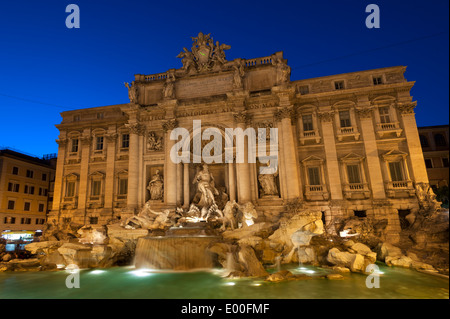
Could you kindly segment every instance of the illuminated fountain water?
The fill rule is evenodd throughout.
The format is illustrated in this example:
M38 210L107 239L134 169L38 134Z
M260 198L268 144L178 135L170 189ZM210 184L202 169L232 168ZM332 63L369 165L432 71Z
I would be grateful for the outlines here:
M214 264L213 255L209 252L208 247L220 238L213 230L209 228L207 222L199 222L195 223L187 223L182 227L172 227L166 232L164 236L151 236L139 238L136 248L135 261L136 268L149 268L154 269L177 270L205 269L212 268Z

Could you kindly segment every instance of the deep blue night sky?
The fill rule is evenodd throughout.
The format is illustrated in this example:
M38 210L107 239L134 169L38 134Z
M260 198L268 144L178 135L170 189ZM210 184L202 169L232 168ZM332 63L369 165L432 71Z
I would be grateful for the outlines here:
M410 81L417 81L412 91L413 100L417 100L416 117L419 126L448 124L449 112L449 42L448 38L449 18L449 0L408 1L350 0L334 1L178 1L56 0L30 1L2 1L0 5L0 146L7 146L39 156L57 152L58 131L54 125L61 122L61 111L129 102L128 95L123 83L132 81L135 74L152 74L183 66L176 57L183 47L191 48L191 38L200 32L211 33L213 39L232 46L227 52L227 59L268 56L277 51L282 51L292 69L291 80L295 80L398 65L408 66L405 76ZM381 12L381 29L369 29L365 27L366 6L371 3L379 4ZM66 16L65 7L71 3L79 5L81 13L80 29L68 29L65 25Z

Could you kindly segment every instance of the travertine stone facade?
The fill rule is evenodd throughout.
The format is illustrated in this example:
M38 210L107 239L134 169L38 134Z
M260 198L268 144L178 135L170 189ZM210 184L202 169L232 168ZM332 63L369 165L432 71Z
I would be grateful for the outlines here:
M151 198L147 188L152 175L159 169L164 178L164 195L162 200L151 200L154 208L183 206L187 207L196 193L192 183L198 164L175 164L170 159L170 149L177 142L169 139L171 131L178 126L188 129L193 137L193 120L202 120L202 130L211 127L219 128L223 133L225 128L271 127L278 128L279 169L276 179L279 196L262 196L258 175L259 163L211 164L210 168L218 188L222 188L230 198L242 202L251 201L255 203L259 212L282 210L282 206L291 200L300 199L305 206L321 210L327 223L332 223L334 218L365 214L376 219L388 218L390 235L394 240L400 229L398 210L419 210L415 187L417 183L428 183L414 113L415 103L409 93L414 83L406 80L404 74L406 67L398 66L295 81L289 81L290 69L281 51L263 58L226 60L224 52L229 46L215 44L208 35L198 34L191 51L186 49L178 56L182 59L183 67L158 74L148 75L136 74L132 85L127 84L131 103L63 112L63 122L57 126L60 131L58 160L53 211L48 220L86 224L98 217L98 223L103 224L112 218L132 214Z

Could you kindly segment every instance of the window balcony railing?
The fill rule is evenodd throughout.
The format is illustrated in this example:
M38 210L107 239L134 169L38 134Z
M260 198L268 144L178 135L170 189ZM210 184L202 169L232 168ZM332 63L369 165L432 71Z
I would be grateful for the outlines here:
M370 190L367 183L350 183L348 184L344 184L343 190L345 198L350 199L366 199L370 197Z
M78 199L76 196L66 196L64 197L63 198L62 207L65 209L73 209L77 207L77 203Z
M323 192L323 186L321 185L307 185L306 187L308 192Z
M415 196L415 190L413 186L413 182L410 180L406 180L404 181L392 181L386 182L386 190L388 197L408 197Z
M336 134L339 141L341 141L345 138L349 137L353 137L355 140L359 140L360 134L355 126L350 126L346 127L341 127L337 129L337 134Z
M303 146L305 143L305 141L314 140L316 144L317 143L320 143L321 138L317 130L308 130L310 131L305 131L301 132L300 138L300 142Z
M305 185L305 195L306 199L310 201L319 200L328 200L329 196L329 194L327 190L325 185Z
M382 137L388 134L395 133L395 134L398 138L401 134L402 132L402 130L399 125L399 122L393 122L391 123L377 123L376 126L377 133L379 137Z

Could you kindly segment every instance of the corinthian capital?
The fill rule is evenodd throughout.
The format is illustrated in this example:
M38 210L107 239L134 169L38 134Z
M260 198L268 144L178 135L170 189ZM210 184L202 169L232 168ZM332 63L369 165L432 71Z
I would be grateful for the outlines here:
M59 139L54 141L56 141L56 142L59 146L63 146L67 145L68 141L68 139Z
M401 103L399 102L395 104L395 106L401 113L402 114L414 114L414 108L415 108L417 104L416 100L415 102L411 102Z
M334 116L334 112L333 111L329 111L327 112L322 112L318 113L318 115L319 119L323 122L329 122L333 121Z
M118 135L117 133L113 133L105 135L105 137L108 143L109 142L113 142L117 139Z
M370 118L372 117L373 109L371 108L362 108L360 109L356 109L356 115L357 113L360 118Z
M131 134L143 135L145 131L145 126L139 123L128 123L124 125L129 129Z
M274 112L274 117L276 121L281 121L282 119L287 118L291 119L294 114L294 112L293 107L283 107Z
M245 123L246 125L251 123L251 119L252 119L250 115L244 111L240 112L233 114L234 120L238 123Z
M165 133L166 132L170 131L178 127L178 121L176 119L172 119L163 123L162 127Z

